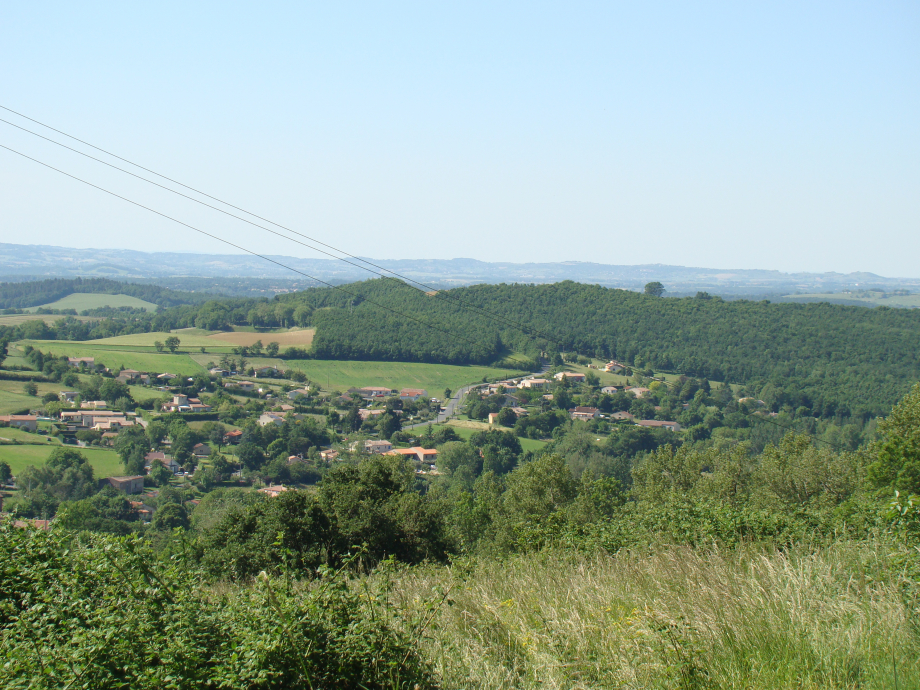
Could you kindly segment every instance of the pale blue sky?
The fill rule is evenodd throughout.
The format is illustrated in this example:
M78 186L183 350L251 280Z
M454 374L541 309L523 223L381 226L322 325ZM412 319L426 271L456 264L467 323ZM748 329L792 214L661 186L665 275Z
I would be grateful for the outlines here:
M920 6L915 2L806 2L766 3L132 3L2 3L0 14L0 103L348 250L377 258L455 258L513 261L575 260L819 271L865 271L920 278ZM226 248L0 150L0 241L223 253ZM309 257L308 251L154 192L0 124L0 141L257 250Z

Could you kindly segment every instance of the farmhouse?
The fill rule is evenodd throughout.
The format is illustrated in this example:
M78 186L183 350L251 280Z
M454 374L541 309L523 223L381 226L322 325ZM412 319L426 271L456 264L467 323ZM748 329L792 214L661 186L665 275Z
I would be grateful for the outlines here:
M601 388L601 393L610 395L614 394L619 391L618 390L615 386L606 386Z
M604 368L606 372L615 373L625 370L627 368L625 364L612 360L606 364Z
M555 379L560 381L564 380L577 383L583 382L586 380L586 376L584 374L577 372L558 372L554 377Z
M95 368L95 359L92 357L80 357L78 358L68 357L68 364L72 367L78 368L82 366L89 368Z
M254 374L257 378L260 377L264 378L269 377L274 377L279 375L280 371L276 367L272 366L262 366L254 369Z
M4 416L0 416L0 422L8 424L10 427L14 427L28 431L33 432L37 431L37 417L33 415L6 415Z
M74 403L80 394L75 391L61 391L59 394L59 398L64 402L70 403Z
M338 457L339 454L338 451L333 450L329 449L331 450L326 450L320 451L320 458L324 461L328 462L333 460Z
M296 400L301 397L308 397L310 392L306 389L295 389L287 393L287 397L291 400Z
M610 419L614 421L626 420L630 421L634 419L634 415L628 412L624 411L619 411L621 412L616 412L610 415Z

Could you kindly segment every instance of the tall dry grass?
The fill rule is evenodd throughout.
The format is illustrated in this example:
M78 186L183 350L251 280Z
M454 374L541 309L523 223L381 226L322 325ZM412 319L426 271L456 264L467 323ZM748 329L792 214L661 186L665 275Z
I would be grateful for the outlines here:
M883 545L843 543L813 551L699 550L677 547L641 554L589 557L566 553L548 553L497 560L470 561L447 568L414 568L395 575L390 602L403 610L421 609L436 587L450 590L449 599L428 618L417 610L417 619L427 621L417 643L438 671L446 688L902 688L920 688L920 644L905 616L895 565Z

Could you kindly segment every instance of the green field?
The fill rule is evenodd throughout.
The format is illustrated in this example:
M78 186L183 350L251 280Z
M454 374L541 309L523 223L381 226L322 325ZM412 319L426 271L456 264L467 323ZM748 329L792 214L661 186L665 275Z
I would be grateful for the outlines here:
M20 472L29 465L39 465L44 463L54 448L61 446L57 441L44 441L45 445L0 445L0 460L9 464L14 475ZM79 448L68 446L84 454L92 465L97 478L122 475L124 471L120 456L112 450L93 448ZM41 443L41 435L19 433L30 440L39 439L36 443ZM0 436L10 438L12 429L0 429Z
M508 377L521 372L478 366L460 366L418 363L316 360L286 360L283 367L302 371L312 381L317 383L325 390L337 390L343 392L350 388L366 386L389 386L394 389L409 388L424 388L431 396L441 397L446 386L455 390L465 385L481 381L483 377L494 378Z
M120 347L104 344L100 341L88 341L82 342L49 340L47 341L21 341L15 344L19 347L29 344L43 352L59 356L82 357L95 357L97 364L101 363L112 369L131 368L141 371L162 373L167 372L179 375L192 375L205 371L204 367L195 362L186 354L162 354L138 348Z
M36 382L39 394L35 397L26 395L23 390L25 382L0 380L0 414L9 414L20 410L40 408L42 395L49 392L59 393L62 388L61 384Z
M34 311L40 308L59 309L74 309L79 312L84 310L105 307L130 307L152 311L157 310L157 305L137 298L122 294L74 293L54 302L27 309L26 311Z

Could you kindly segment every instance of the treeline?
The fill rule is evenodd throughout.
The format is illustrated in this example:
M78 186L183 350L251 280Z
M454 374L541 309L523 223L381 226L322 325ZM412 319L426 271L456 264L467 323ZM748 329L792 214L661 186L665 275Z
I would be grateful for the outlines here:
M0 309L20 309L38 306L56 301L74 293L123 294L131 296L165 307L172 307L184 304L200 304L208 299L210 295L175 291L155 285L145 285L116 281L104 278L57 278L38 281L0 283Z

